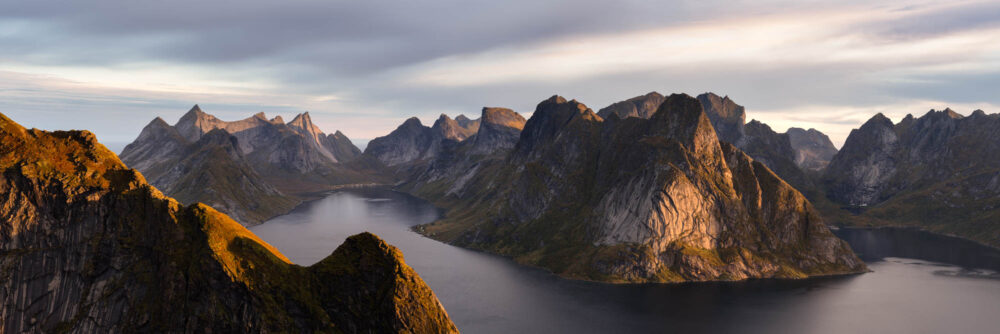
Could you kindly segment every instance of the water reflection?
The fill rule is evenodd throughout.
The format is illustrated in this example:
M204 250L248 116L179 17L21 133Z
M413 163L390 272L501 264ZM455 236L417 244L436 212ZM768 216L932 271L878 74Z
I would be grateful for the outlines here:
M440 212L422 200L384 189L341 191L251 229L297 263L308 265L325 257L349 235L369 230L403 250L407 260L433 289L461 330L470 333L550 333L559 332L614 333L711 332L720 333L854 333L993 332L1000 320L995 314L1000 307L1000 280L971 278L958 274L971 268L995 268L996 256L954 238L943 238L905 230L842 230L837 232L863 255L875 272L859 275L798 280L763 280L723 283L618 285L565 280L541 270L520 266L507 259L446 245L411 232L407 227L436 220Z

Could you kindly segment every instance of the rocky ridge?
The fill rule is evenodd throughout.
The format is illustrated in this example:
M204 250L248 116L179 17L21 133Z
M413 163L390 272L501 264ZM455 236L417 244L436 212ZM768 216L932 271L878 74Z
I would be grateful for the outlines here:
M405 262L399 250L367 232L349 238L326 259L308 267L291 264L285 256L225 215L203 204L184 206L147 184L141 174L125 166L115 155L97 142L93 134L85 131L53 132L27 130L0 114L0 214L3 218L0 227L0 329L5 332L57 332L61 333L126 332L341 332L448 333L457 331L431 290ZM227 140L220 129L200 134L198 140ZM234 154L238 144L230 141Z

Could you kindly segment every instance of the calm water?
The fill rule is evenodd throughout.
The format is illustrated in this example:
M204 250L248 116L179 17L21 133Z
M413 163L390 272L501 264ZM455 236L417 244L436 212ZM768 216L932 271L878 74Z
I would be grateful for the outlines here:
M407 227L436 220L440 212L424 201L390 190L339 191L251 229L294 261L307 266L330 254L347 236L364 231L373 232L404 251L407 260L435 292L461 331L468 333L541 333L564 332L608 333L730 332L735 333L997 333L1000 329L1000 253L957 239L908 230L892 229L844 229L837 231L869 264L872 273L842 277L801 280L765 280L735 283L616 285L564 280L538 269L521 267L504 258L454 247L420 236Z

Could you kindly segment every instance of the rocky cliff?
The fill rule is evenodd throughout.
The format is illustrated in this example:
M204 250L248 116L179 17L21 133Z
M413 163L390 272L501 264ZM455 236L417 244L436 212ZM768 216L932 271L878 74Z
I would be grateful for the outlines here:
M897 124L881 114L876 115L858 129L852 131L841 150L834 157L824 173L824 180L828 197L846 209L832 215L842 224L898 225L917 226L937 232L959 235L996 246L1000 245L1000 190L1000 142L991 139L1000 137L1000 115L976 111L966 117L948 109L941 111L932 110L918 118L908 115Z
M0 328L4 332L85 333L160 332L349 332L449 333L457 331L431 290L403 260L401 252L369 233L350 237L327 258L308 268L292 264L283 255L230 218L203 204L184 206L147 184L141 174L128 168L86 131L50 132L27 130L0 114L0 217ZM198 140L227 140L215 130L198 135Z
M204 112L196 105L173 126L158 117L146 126L135 141L122 150L121 158L127 165L142 172L154 186L184 203L204 202L244 223L256 224L274 216L287 212L302 200L310 198L314 193L340 184L388 182L389 178L382 176L379 165L362 158L359 151L341 131L331 135L325 134L313 123L308 113L302 113L286 124L279 116L268 120L262 112L243 120L227 122Z
M671 95L649 119L634 117L620 118L616 112L603 119L581 103L556 96L540 103L525 125L514 148L505 158L490 160L475 172L465 193L442 196L440 188L421 193L449 208L446 219L415 228L421 233L446 242L514 257L519 262L543 267L567 277L616 282L668 282L698 280L735 280L766 277L797 277L858 272L865 267L844 242L833 236L806 198L767 168L731 145L720 141L699 100L685 95Z

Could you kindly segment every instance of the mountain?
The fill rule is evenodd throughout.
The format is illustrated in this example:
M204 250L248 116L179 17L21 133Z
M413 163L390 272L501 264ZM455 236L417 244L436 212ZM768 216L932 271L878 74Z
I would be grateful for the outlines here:
M696 97L713 126L719 139L734 145L755 160L764 164L786 181L811 198L822 196L813 176L805 172L821 169L832 157L828 149L836 150L825 135L815 129L802 137L795 129L783 134L775 132L767 125L756 120L746 123L746 115L745 108L726 96L722 97L713 93L705 93ZM663 96L655 92L612 104L598 112L598 116L606 118L613 113L621 118L634 117L648 119L663 101ZM797 140L791 140L794 135Z
M460 142L447 142L434 158L422 164L413 165L409 169L410 174L398 189L419 194L425 193L438 194L442 192L447 196L460 196L470 190L467 186L480 169L503 159L516 144L526 121L521 115L508 108L483 107L478 130L472 137Z
M274 332L366 332L445 333L458 331L430 289L403 259L401 252L368 232L350 237L327 258L309 267L298 266L229 217L201 203L184 206L146 183L142 175L124 164L87 131L29 131L0 114L0 193L2 222L0 226L0 300L3 317L0 326L3 332L220 332L229 333ZM233 141L220 129L198 134L198 141Z
M825 168L829 164L833 157L838 151L828 136L817 130L811 128L807 130L799 128L791 127L786 133L789 137L791 147L795 151L796 157L795 161L798 166L806 170L819 171Z
M941 111L932 110L918 118L908 115L897 124L881 114L877 114L859 128L852 131L841 150L833 158L823 176L828 198L846 208L837 216L841 224L897 225L916 226L936 232L958 235L996 246L1000 245L1000 156L1000 142L991 139L1000 137L1000 115L976 111L967 117L948 109Z
M540 103L525 125L514 148L502 158L484 161L467 182L466 191L457 193L434 184L412 191L448 209L444 219L414 228L420 233L445 242L513 257L518 262L542 267L566 277L613 282L659 282L729 280L770 277L789 278L859 272L866 268L845 243L832 235L806 198L767 168L732 145L720 141L699 100L685 95L670 95L649 119L634 117L623 118L611 112L605 120L581 103L555 96Z
M369 142L363 154L373 158L388 166L393 167L429 161L437 156L444 146L463 141L475 134L480 126L480 120L470 120L463 115L458 116L458 120L454 120L442 113L436 122L430 127L424 126L417 117L411 117L388 135L376 138Z
M379 164L362 157L359 149L340 131L330 135L324 134L312 121L308 112L298 115L286 124L279 116L268 120L262 112L240 121L226 122L204 112L196 105L172 127L159 117L149 123L135 140L122 151L121 158L127 165L142 172L152 184L167 194L185 203L203 202L245 223L256 224L291 210L302 200L312 198L314 194L338 185L356 183L385 183L388 179L380 175Z

